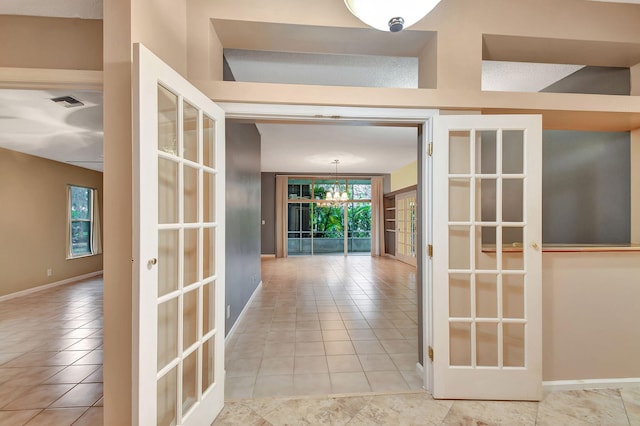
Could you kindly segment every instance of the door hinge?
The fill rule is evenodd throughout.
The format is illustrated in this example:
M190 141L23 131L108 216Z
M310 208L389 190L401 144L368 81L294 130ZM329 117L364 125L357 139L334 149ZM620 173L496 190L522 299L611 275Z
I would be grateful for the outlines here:
M432 363L434 360L434 352L432 347L430 346L428 346L428 356Z
M433 144L432 142L428 144L428 156L433 156Z
M428 247L428 255L431 259L433 256L433 245L429 244Z

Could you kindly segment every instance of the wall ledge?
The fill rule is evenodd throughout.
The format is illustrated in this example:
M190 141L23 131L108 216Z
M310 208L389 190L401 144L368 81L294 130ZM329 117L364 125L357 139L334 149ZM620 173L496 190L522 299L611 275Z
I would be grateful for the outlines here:
M598 389L612 389L636 386L640 383L640 377L635 378L620 378L598 379L570 380L548 381L543 381L543 388L545 392L575 390Z
M1 302L41 291L55 287L79 281L101 275L103 274L103 270L93 272L69 278L55 282L20 291L2 296L0 296L0 302Z

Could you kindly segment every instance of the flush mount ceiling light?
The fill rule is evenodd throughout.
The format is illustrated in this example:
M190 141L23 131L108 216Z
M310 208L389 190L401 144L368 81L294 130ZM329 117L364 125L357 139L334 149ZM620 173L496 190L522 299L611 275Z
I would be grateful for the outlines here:
M344 0L350 12L367 25L382 31L398 32L413 25L427 15L441 0Z

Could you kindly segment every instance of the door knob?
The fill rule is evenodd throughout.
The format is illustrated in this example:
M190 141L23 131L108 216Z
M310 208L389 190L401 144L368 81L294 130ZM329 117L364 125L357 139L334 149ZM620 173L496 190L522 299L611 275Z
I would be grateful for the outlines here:
M533 249L537 250L539 249L539 245L536 243L532 243L531 246Z
M158 261L157 258L153 258L148 261L149 265L156 265Z

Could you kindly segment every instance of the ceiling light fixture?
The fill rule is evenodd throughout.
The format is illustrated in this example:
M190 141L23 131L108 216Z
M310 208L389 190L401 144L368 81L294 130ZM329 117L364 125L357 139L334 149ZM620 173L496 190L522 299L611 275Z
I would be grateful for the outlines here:
M335 179L333 191L327 191L325 195L325 199L320 204L323 206L330 206L328 207L338 206L348 201L348 195L346 191L341 193L340 192L338 177L338 168L339 160L335 159L331 164L335 164Z
M441 0L344 0L350 12L367 25L382 31L398 32L413 25L426 16Z

